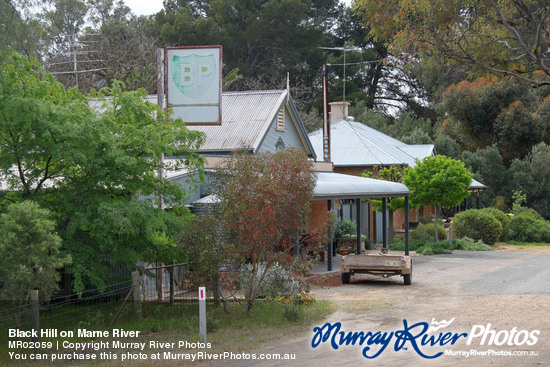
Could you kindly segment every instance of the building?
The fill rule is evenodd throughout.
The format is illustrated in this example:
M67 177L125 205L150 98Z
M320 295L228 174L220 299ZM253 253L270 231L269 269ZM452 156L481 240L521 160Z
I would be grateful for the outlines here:
M334 167L334 172L348 175L359 176L364 172L375 173L376 168L395 166L406 167L414 167L417 161L437 154L433 144L419 145L412 145L406 144L366 125L355 121L348 114L349 102L332 102L330 106L331 117L330 140L331 151L330 157ZM369 214L361 218L363 233L370 233L371 239L378 242L382 239L382 214L373 212L368 203L362 203L363 211ZM320 129L309 134L309 138L318 157L323 155L323 131ZM347 200L340 203L338 207L341 219L356 219L354 213L355 202ZM410 222L418 222L422 216L434 217L436 208L429 206L425 206L410 212ZM395 211L393 219L394 229L399 232L405 229L404 216L403 211ZM485 187L474 179L471 187L479 196L479 190Z

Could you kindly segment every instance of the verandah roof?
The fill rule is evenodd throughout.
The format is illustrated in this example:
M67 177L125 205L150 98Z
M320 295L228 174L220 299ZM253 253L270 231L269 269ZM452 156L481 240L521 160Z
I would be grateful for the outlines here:
M412 192L404 185L399 183L375 179L329 172L319 172L316 186L314 190L314 200L338 199L355 198L369 198L392 197L407 196Z

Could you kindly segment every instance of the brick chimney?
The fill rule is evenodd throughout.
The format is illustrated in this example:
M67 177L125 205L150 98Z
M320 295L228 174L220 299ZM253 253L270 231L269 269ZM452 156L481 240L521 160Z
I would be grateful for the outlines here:
M341 101L339 102L333 102L329 103L331 116L331 123L333 123L348 118L348 108L350 104L349 102Z

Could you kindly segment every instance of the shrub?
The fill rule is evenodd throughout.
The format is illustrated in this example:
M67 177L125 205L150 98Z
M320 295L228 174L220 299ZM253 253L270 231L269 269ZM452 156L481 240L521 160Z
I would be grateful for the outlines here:
M357 235L357 228L356 223L350 220L342 220L337 224L334 236L336 237L334 238L339 238L356 237Z
M468 237L463 237L465 238L454 240L453 243L453 247L456 249L461 249L467 251L491 251L492 247L484 243L480 240L476 241Z
M508 229L510 221L510 216L502 211L496 208L490 207L486 208L481 209L481 211L489 214L499 221L501 223L502 229L501 234L499 238L500 241L506 241L506 240L508 236Z
M429 241L421 240L414 240L409 243L409 247L410 251L415 251L420 254L428 255L437 254L448 254L452 253L452 249L448 241L445 240L435 243L431 237ZM402 240L394 244L389 246L389 249L395 251L404 251L405 247L404 241Z
M435 226L433 222L426 224L421 224L414 230L410 231L410 241L416 241L416 240L425 242L429 241L433 241L435 234L434 235ZM442 225L438 224L438 239L446 239L446 231Z
M425 247L422 252L422 255L429 256L429 255L433 255L435 254L432 248L430 247Z
M419 222L422 224L428 224L432 222L433 218L433 216L423 216L419 218Z
M528 212L523 212L511 219L509 226L509 239L518 241L529 242L550 242L550 224L547 220L540 219Z
M458 213L453 220L453 230L454 236L458 238L467 237L471 238L475 240L480 240L489 245L494 245L501 235L502 231L502 224L490 214L481 210L473 209Z
M267 272L262 282L258 291L257 297L261 298L268 297L278 297L282 295L290 296L299 292L299 283L290 271L277 263L274 263ZM252 280L252 264L247 264L242 267L239 278L239 288L243 293L250 288L250 283ZM258 276L265 271L265 263L261 263L259 271L255 272ZM259 278L254 281L259 281Z

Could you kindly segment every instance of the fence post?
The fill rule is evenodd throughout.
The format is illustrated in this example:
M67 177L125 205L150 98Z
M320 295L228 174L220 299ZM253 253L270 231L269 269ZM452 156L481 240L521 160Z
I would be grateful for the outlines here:
M33 289L35 290L31 290L30 294L31 302L31 325L34 332L35 330L36 336L31 337L33 342L38 342L38 335L40 331L39 324L39 300L38 289Z
M133 295L134 301L134 305L135 307L138 320L142 320L142 314L141 295L141 291L140 276L138 271L133 271L132 274L132 280L134 288Z
M172 267L168 269L169 274L169 278L170 288L169 290L170 304L174 304L174 268Z

